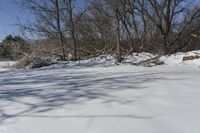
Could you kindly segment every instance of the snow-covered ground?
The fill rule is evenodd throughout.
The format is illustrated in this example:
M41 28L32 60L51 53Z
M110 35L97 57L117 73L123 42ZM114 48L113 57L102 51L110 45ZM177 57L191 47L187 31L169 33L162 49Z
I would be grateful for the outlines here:
M84 66L80 65L73 65L73 67L65 66L60 67L56 66L47 68L29 70L5 71L0 71L0 133L200 133L200 128L199 124L200 122L200 69L198 65L198 60L192 61L195 65L190 62L168 64L149 68L132 66L127 64L113 65L111 60L107 63L99 59L97 65L92 65L91 61L85 61ZM180 58L164 57L162 59L169 62L174 62ZM87 64L87 67L83 67Z
M16 63L15 61L0 61L0 71L5 71L9 70L9 69L12 65Z

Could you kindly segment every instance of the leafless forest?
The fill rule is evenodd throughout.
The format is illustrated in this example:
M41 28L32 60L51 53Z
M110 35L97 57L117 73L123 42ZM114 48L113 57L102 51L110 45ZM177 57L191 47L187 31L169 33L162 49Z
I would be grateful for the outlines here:
M68 60L78 60L97 56L107 54L111 54L115 56L117 61L120 62L123 60L123 55L126 55L134 53L145 52L155 53L159 55L176 53L176 52L200 49L200 5L198 1L192 0L21 0L18 5L26 11L30 11L34 15L35 19L23 24L19 19L17 25L23 36L9 36L5 38L1 45L0 56L17 60L21 60L27 63L33 60L42 58L45 59ZM8 57L8 53L12 53Z

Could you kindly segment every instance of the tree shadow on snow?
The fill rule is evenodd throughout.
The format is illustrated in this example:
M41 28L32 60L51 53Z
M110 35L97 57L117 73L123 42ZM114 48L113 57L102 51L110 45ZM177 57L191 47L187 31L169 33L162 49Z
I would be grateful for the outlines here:
M151 83L155 82L159 80L164 80L166 77L160 77L158 73L148 73L146 74L142 73L136 75L132 73L122 72L90 72L78 71L74 70L65 72L66 71L59 71L55 72L38 70L31 70L33 71L21 72L22 73L16 72L4 73L4 75L0 76L0 124L10 118L21 117L48 117L44 115L39 115L39 113L43 113L54 110L60 108L65 108L69 105L83 104L90 101L95 100L99 100L102 104L111 102L115 102L119 104L128 104L134 102L134 100L131 100L125 97L118 97L114 92L128 90L135 90L148 89L148 86L143 85L143 83ZM68 116L61 116L67 118L73 117L86 118L106 117L131 118L148 118L148 117L129 115L93 115L95 116L90 115L86 116L82 115L70 115ZM50 116L53 117L60 117L58 116Z

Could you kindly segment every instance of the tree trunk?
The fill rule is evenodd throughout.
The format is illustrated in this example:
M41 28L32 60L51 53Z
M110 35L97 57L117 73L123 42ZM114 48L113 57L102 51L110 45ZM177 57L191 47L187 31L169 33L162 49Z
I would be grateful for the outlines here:
M117 52L117 61L120 62L121 62L121 58L122 60L121 55L121 48L120 35L121 37L120 32L120 20L119 11L116 7L115 13L116 21L116 38Z
M141 15L143 23L143 27L142 40L141 47L140 48L140 52L143 52L146 40L147 26L145 18L144 4L145 4L144 0L142 0L142 6Z
M59 34L59 39L62 51L62 60L65 61L66 59L65 50L63 38L63 34L61 29L60 18L60 13L59 4L59 0L55 0L56 6L57 20L56 19L57 23L57 26Z
M73 0L69 0L68 2L68 6L70 21L70 25L71 31L70 29L71 33L73 42L73 57L74 55L73 60L77 60L77 45L75 31L75 27L73 17L72 1Z
M163 53L161 54L168 54L169 53L168 42L168 35L164 35L163 40L164 41L163 44L162 51Z

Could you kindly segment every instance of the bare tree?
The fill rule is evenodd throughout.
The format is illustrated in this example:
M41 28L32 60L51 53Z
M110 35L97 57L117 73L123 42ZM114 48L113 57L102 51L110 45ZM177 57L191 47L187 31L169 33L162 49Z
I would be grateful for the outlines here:
M69 23L69 30L72 38L73 44L73 60L77 60L77 43L75 29L74 18L73 14L74 16L73 11L74 13L74 6L73 8L75 0L64 0L64 1L66 8L67 13L65 13L69 15L69 21L68 19Z
M62 55L62 60L66 60L66 53L72 50L73 60L76 60L84 56L96 56L108 53L117 55L117 61L121 63L123 54L130 54L134 52L156 52L162 54L169 54L185 48L195 37L191 35L199 32L194 29L198 29L200 27L192 28L193 23L200 18L200 8L194 8L195 1L189 0L85 0L84 3L86 6L84 11L78 11L79 9L75 8L76 4L81 1L71 0L22 0L23 5L34 13L36 20L30 23L30 25L23 25L25 29L36 32L41 37L48 42L52 39L54 44L58 44Z
M61 22L60 15L60 9L61 11L59 4L59 0L53 0L55 1L51 0L53 4L54 3L56 7L55 13L56 11L57 19L56 17L58 31L59 33L59 37L61 48L62 48L63 58L62 60L66 61L64 60L66 60L65 51L64 43L63 39L63 35L61 27L61 23L60 20Z
M151 21L155 24L157 28L160 32L162 36L163 44L162 50L165 54L170 52L170 48L176 41L180 39L181 34L185 31L185 29L188 25L190 23L196 18L198 17L199 11L195 12L185 25L181 28L180 32L175 35L173 31L174 25L175 25L177 16L183 14L184 11L186 10L189 2L187 2L184 0L165 0L161 1L155 0L147 0L146 3L149 6L146 8L142 8L143 10L137 7L135 7L138 11L142 12L144 11L146 16L151 19ZM143 1L138 0L139 5L143 7L144 4ZM173 40L172 37L173 39L172 35L177 37Z
M120 37L121 39L121 35L120 31L121 33L120 28L120 19L119 10L116 6L115 10L115 14L116 26L116 38L117 52L117 61L120 62L121 62L121 44Z
M61 21L61 17L62 11L63 11L61 6L62 4L60 0L22 0L21 5L22 3L22 6L29 10L34 14L36 19L35 22L31 22L27 25L28 24L21 24L20 22L19 26L30 32L34 32L40 36L38 37L49 38L54 38L59 40L60 46L62 53L62 60L66 60L66 57L65 52L66 52L64 44L64 31L66 31L67 30L63 28L63 22Z

